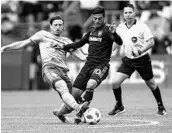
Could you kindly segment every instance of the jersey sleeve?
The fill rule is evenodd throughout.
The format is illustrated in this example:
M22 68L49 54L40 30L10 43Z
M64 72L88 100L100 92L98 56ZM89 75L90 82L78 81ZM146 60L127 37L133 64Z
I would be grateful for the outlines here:
M40 43L38 42L42 41L42 36L43 32L41 31L38 32L34 34L34 35L29 38L32 42L36 43Z
M113 41L119 45L122 45L123 43L123 42L118 31L117 32L117 28L115 33L111 33L113 36Z
M146 41L150 39L151 38L153 38L153 35L151 31L148 27L148 26L144 24L143 29L144 33L143 31L144 40Z
M80 41L75 42L64 46L63 49L63 50L68 51L71 49L76 49L81 47L87 43L88 41L89 36L89 32L85 34Z

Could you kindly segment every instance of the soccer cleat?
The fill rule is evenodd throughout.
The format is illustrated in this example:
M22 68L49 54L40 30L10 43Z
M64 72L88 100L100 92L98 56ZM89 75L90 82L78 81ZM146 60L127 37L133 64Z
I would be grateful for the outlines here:
M82 122L82 118L77 116L74 118L74 124L78 124L77 125Z
M76 114L76 116L74 120L74 123L79 124L81 121L82 123L82 118L83 114L89 107L88 108L89 102L85 102L80 105L80 109Z
M64 123L70 123L70 121L68 117L64 115L59 115L59 113L57 109L56 108L53 112L53 114L57 117Z
M125 112L125 109L123 105L120 106L116 105L115 105L114 109L107 114L110 115L115 115Z
M160 115L166 115L167 114L165 109L164 106L158 106L158 110L157 114Z

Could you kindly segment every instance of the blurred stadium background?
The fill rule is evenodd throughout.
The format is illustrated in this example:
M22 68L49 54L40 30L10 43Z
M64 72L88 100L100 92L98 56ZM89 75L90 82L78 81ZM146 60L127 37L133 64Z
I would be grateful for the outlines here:
M66 21L65 25L66 29L63 34L75 41L81 38L83 34L87 30L91 23L90 13L93 8L98 5L101 5L105 7L107 11L107 22L111 23L115 21L119 23L124 21L122 15L122 9L124 5L129 2L135 5L137 12L137 18L147 24L152 31L155 37L155 45L150 52L152 60L153 70L156 82L158 83L161 88L162 95L167 111L168 115L164 117L154 116L157 110L155 101L150 91L146 86L143 81L137 73L134 73L130 79L126 81L123 87L123 98L127 111L125 114L113 117L106 116L108 112L112 109L115 101L111 89L111 80L115 77L114 73L119 64L122 53L122 49L117 50L112 57L111 66L108 78L100 85L96 91L94 99L90 106L100 109L102 116L100 123L91 127L87 125L77 126L63 124L52 115L52 110L60 106L62 101L54 90L50 88L43 82L41 74L41 68L39 52L39 48L34 46L27 47L18 51L8 52L1 54L1 128L3 133L17 133L32 132L36 133L55 132L64 133L69 132L74 133L79 132L84 133L93 132L114 133L115 131L119 133L145 133L149 132L164 133L171 133L172 131L171 124L172 126L172 94L172 40L172 1L148 1L150 0L136 1L132 0L128 1L102 1L98 0L62 1L49 1L27 0L17 1L19 0L1 0L1 46L9 44L15 41L23 40L31 36L41 29L48 30L49 28L47 19L53 14L58 13L62 15ZM71 78L74 80L83 64L84 63L70 57L68 60ZM73 118L74 114L71 115Z
M58 13L64 17L66 30L63 34L68 37L75 41L81 38L83 34L87 30L91 23L91 16L90 18L91 11L95 6L100 5L104 6L107 11L107 22L111 24L114 20L118 23L123 22L122 11L124 4L129 2L134 4L136 8L137 12L137 18L145 23L149 26L153 33L155 37L155 45L151 51L153 62L154 72L157 82L166 86L170 86L170 82L172 77L172 61L171 57L172 51L172 1L132 1L134 0L126 1L105 1L95 0L90 2L89 0L71 1L49 1L27 0L18 1L18 0L10 1L12 0L1 0L1 46L9 44L13 42L25 39L31 36L36 32L42 29L49 30L48 19L51 15ZM40 61L39 52L39 48L35 46L31 46L19 51L9 52L2 54L1 63L1 72L2 70L1 78L2 82L1 87L2 90L30 90L37 89L35 90L50 89L42 82ZM122 48L116 51L112 58L111 64L112 63L109 78L103 83L109 85L113 76L113 71L115 71L119 63L120 55L122 55ZM69 66L71 70L72 79L74 79L83 63L79 63L73 59L69 59ZM142 84L143 82L135 72L130 80L126 81L126 83L133 84Z

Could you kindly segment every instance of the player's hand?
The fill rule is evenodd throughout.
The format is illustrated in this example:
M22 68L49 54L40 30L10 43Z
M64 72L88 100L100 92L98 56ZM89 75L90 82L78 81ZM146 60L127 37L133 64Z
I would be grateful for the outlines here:
M70 44L67 45L64 45L63 48L64 51L68 52L72 52L76 50L77 49L71 48Z
M110 26L109 29L111 32L111 33L115 33L116 32L117 24L115 20Z
M135 57L137 57L141 55L142 53L140 49L136 49L132 51L132 55Z

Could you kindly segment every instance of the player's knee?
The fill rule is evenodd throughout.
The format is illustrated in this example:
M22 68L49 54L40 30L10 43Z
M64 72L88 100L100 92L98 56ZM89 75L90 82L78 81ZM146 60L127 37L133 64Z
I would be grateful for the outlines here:
M62 95L67 92L69 92L66 82L62 80L57 81L55 83L55 88L57 92L58 90L58 94L59 93Z
M145 81L147 85L151 90L155 90L157 86L154 80L155 79L151 79L147 81Z
M97 81L93 79L90 79L87 84L87 88L94 89L95 89L97 85Z

